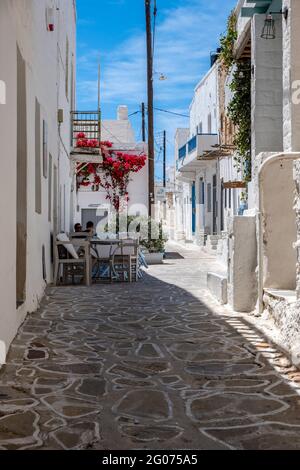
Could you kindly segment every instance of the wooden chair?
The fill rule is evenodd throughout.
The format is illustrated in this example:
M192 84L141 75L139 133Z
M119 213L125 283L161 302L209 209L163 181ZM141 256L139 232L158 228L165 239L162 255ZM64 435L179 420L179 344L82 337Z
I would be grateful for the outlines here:
M96 274L93 274L93 280L110 280L111 283L115 275L114 268L114 252L117 248L116 246L108 242L101 244L95 244L92 249L98 254L95 260L95 264L93 267L93 269ZM103 267L108 269L108 276L101 276L101 270Z
M122 239L118 248L115 252L113 261L114 263L114 270L118 275L122 275L125 282L127 276L128 282L136 281L138 280L139 264L139 239L137 238L135 239Z
M90 242L86 240L77 239L72 239L72 243L70 239L63 241L56 241L54 249L54 285L56 286L59 281L59 277L61 266L63 269L63 282L65 283L70 275L74 284L76 274L77 275L81 275L85 280L86 286L90 286L91 282L91 265ZM78 256L76 252L82 250L83 255Z

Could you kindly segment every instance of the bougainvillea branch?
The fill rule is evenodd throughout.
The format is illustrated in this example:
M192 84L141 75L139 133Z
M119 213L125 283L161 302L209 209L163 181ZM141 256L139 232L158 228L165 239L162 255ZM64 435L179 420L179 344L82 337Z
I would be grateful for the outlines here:
M99 148L103 157L103 164L94 163L84 164L80 163L77 168L78 184L78 188L81 186L86 187L91 186L94 191L98 191L102 187L106 192L106 199L110 201L116 211L120 211L121 207L121 201L129 202L128 187L132 174L140 171L145 166L146 158L145 154L138 155L134 155L122 152L115 152L112 148L112 143L108 141L104 142L100 142L94 139L87 139L84 133L77 134L77 147L90 148Z

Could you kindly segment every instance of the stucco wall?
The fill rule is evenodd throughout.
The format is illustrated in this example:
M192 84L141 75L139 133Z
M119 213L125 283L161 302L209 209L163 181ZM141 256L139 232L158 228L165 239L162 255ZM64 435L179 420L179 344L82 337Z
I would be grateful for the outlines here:
M48 125L48 152L52 154L53 164L60 168L60 181L66 188L66 206L70 206L69 190L71 183L67 156L62 153L59 158L59 140L57 128L57 108L64 108L65 122L62 131L62 138L67 149L70 142L70 104L65 95L65 67L63 61L65 54L66 37L69 36L70 54L75 54L75 17L72 2L61 0L57 2L42 0L30 0L22 2L18 0L1 0L0 5L0 80L6 81L7 99L6 105L0 105L0 114L1 162L2 174L10 177L3 177L0 189L1 228L6 238L0 246L0 296L1 300L0 315L0 341L4 341L6 351L26 313L36 309L43 294L46 283L43 278L42 261L42 248L44 244L46 255L46 267L47 281L51 282L52 270L50 255L50 234L53 230L53 218L48 222L48 193L49 183L48 178L41 176L42 208L41 215L35 212L35 98L41 103L41 125L44 118ZM27 177L27 208L28 214L27 231L26 302L16 310L16 194L18 190L16 183L16 132L17 126L16 81L17 45L26 64L27 124L27 152L28 156ZM51 33L46 29L46 6L56 6L61 9L55 11L55 31ZM66 222L70 218L66 213Z
M138 213L141 215L148 215L148 165L146 164L144 168L138 173L132 175L132 182L131 180L128 187L129 197L128 210L129 214L135 215ZM106 193L103 189L97 192L90 191L92 190L81 188L77 194L76 209L74 215L74 223L81 222L81 213L82 209L95 208L96 205L106 205L110 202L106 198Z
M269 287L281 289L289 289L294 290L296 286L296 253L293 245L296 241L296 228L294 207L295 189L293 178L293 162L285 162L279 160L269 165L268 169L264 174L262 181L263 233L264 244L263 245L265 262L264 263L265 270L264 275L264 287Z
M228 302L235 311L246 312L251 312L255 307L257 297L256 262L257 257L256 230L256 222L255 217L243 216L237 216L230 220L229 229L229 255Z
M202 133L209 133L208 124L208 116L211 115L211 133L218 133L219 127L219 119L217 103L218 103L217 93L218 81L218 66L216 63L195 88L193 100L190 107L190 136L196 135L197 131L197 127L202 122Z
M282 118L283 83L282 76L283 71L282 64L282 19L280 15L274 15L276 26L276 38L272 40L266 40L261 37L262 30L264 25L265 15L254 15L252 22L252 62L253 66L252 87L252 155L253 161L260 152L278 152L283 150L283 141Z
M293 101L293 94L300 88L300 45L299 36L300 14L300 4L299 0L283 0L283 7L289 8L289 13L288 20L283 22L283 84L284 99L283 104L283 114L284 122L283 126L284 142L284 151L300 151L300 116L299 91L294 97L297 101Z

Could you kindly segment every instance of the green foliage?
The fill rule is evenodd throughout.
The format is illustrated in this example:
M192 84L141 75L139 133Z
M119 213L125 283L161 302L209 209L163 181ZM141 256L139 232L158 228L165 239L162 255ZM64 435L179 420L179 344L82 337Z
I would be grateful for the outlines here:
M234 142L237 148L237 153L235 157L237 168L243 172L243 177L246 182L251 181L251 63L248 61L239 61L236 65L230 87L233 93L233 97L227 109L228 115L237 129Z
M227 30L226 34L221 36L220 42L221 46L221 52L220 57L227 71L231 68L234 63L234 58L233 53L235 41L237 40L237 18L234 10L230 15L227 22Z
M226 34L221 37L221 52L220 57L225 68L228 74L234 68L233 77L230 87L233 93L233 97L227 109L228 116L236 127L236 133L234 143L237 149L237 153L235 157L235 161L237 168L243 172L243 179L248 183L251 179L251 63L247 60L241 60L237 61L233 54L235 42L238 36L237 29L237 18L235 12L232 12L228 18Z
M141 241L141 245L146 248L150 252L160 252L158 253L164 252L166 243L167 242L167 238L163 231L162 224L158 223L154 220L149 218L148 223L148 237L142 237Z
M163 252L167 241L167 237L163 231L162 224L151 218L146 216L129 216L125 214L117 214L112 219L110 223L105 226L105 231L114 233L125 232L139 233L141 245L150 252Z

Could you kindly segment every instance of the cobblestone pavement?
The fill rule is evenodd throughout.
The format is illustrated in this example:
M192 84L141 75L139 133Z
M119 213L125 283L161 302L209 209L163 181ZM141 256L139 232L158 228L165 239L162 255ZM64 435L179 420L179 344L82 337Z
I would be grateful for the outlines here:
M213 302L205 289L205 274L211 263L207 255L192 249L181 249L181 256L170 256L163 266L152 266L144 280L136 284L101 285L90 287L51 288L38 313L28 316L12 346L7 364L0 373L0 449L6 449L210 449L300 449L300 373L290 366L288 360L249 323L246 315L231 314Z

